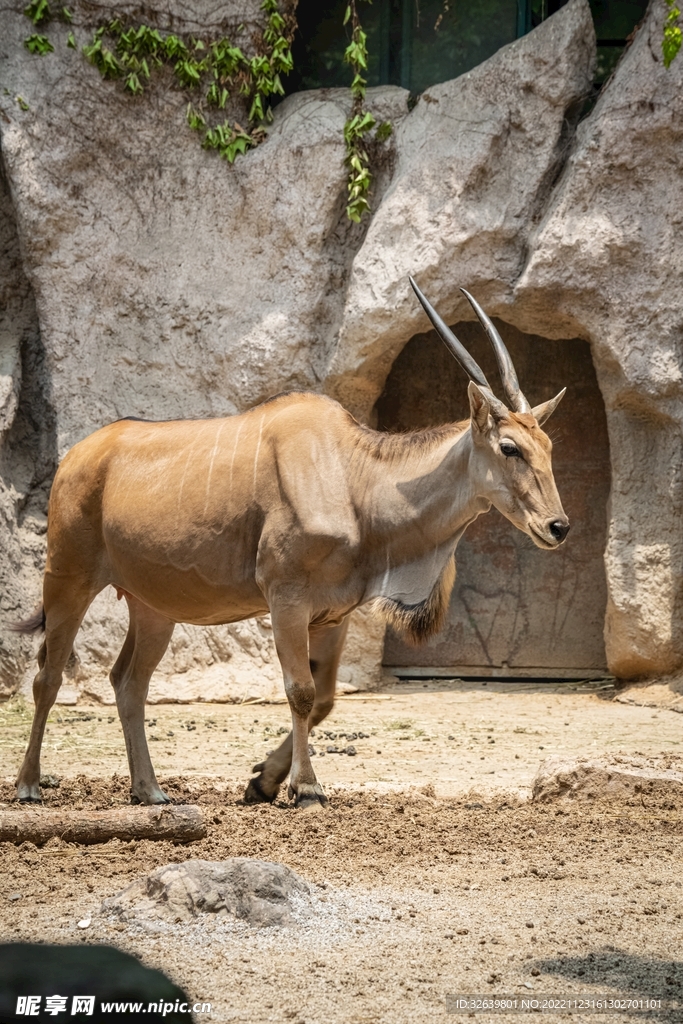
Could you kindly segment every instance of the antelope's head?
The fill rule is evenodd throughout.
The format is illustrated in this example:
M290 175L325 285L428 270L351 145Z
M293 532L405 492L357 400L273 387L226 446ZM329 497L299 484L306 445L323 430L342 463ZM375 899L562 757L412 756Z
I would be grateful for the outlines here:
M411 284L437 332L469 377L470 425L475 457L472 468L478 496L489 501L510 521L543 549L554 549L563 542L569 530L569 521L562 507L552 471L551 459L552 443L542 427L562 399L566 389L549 401L532 408L522 393L510 355L493 323L470 294L461 289L474 309L494 348L507 404L497 398L479 366L429 303L411 277Z

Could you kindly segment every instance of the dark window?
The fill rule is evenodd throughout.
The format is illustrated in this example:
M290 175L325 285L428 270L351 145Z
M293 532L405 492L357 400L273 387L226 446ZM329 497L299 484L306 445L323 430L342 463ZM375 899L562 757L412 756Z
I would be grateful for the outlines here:
M597 81L601 83L611 74L626 44L628 38L645 14L648 0L592 0L591 5L596 31L598 47L598 62L596 76Z
M371 4L358 0L359 15L367 35L370 59L368 85L395 84L417 93L436 83L454 78L482 62L504 45L524 34L562 7L567 0L376 0ZM299 0L297 15L299 26L293 49L295 70L287 80L287 92L323 87L344 87L350 83L350 70L341 60L351 31L342 25L347 0ZM630 33L646 12L647 0L590 0L598 38L598 82L603 81L614 67Z
M358 8L363 28L367 32L370 60L368 85L395 84L417 93L438 82L457 77L489 57L502 46L512 41L527 30L531 12L525 0L456 0L378 0L370 4L359 1ZM297 11L299 30L294 46L295 70L288 83L288 92L304 88L347 86L350 78L348 67L341 62L349 33L342 25L347 0L299 0Z

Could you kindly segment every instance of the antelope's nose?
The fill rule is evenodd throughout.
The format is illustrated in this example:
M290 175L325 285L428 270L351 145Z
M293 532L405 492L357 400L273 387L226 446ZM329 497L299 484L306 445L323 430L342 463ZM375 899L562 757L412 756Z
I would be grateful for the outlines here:
M558 519L550 523L549 528L550 532L554 539L561 543L566 537L570 528L569 522Z

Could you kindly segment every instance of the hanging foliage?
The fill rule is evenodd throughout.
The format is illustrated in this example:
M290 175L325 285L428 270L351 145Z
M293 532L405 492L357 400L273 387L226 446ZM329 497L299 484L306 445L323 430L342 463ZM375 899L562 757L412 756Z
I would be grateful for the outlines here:
M156 70L170 68L178 87L189 94L186 115L189 128L199 134L204 149L213 150L230 163L266 138L265 125L272 120L270 97L285 95L281 76L293 71L291 45L296 25L294 14L297 0L286 0L282 11L277 0L262 0L261 9L267 17L262 37L262 51L247 58L240 47L226 37L211 41L194 37L188 39L144 25L131 25L122 17L115 17L99 26L82 52L104 79L121 81L124 90L135 98L142 95ZM374 140L382 142L392 133L390 123L377 124L374 117L365 107L368 59L367 38L359 20L355 0L350 0L343 22L351 25L351 38L343 58L354 74L351 84L353 107L344 129L348 173L346 213L357 224L370 209L368 197L372 179L367 145L368 135L375 128ZM24 12L36 27L47 26L54 17L71 24L73 14L65 7L51 9L50 0L31 0ZM238 95L248 106L247 126L225 119L221 121L219 115L232 95ZM36 33L24 40L29 52L43 56L55 50L47 35ZM75 36L69 31L67 46L76 48Z
M664 26L664 30L662 42L663 61L666 68L668 69L680 50L683 42L683 32L678 22L681 12L674 0L665 0L668 11Z
M174 34L165 34L144 25L129 28L118 17L98 29L91 43L82 49L86 57L104 77L122 79L125 89L135 96L141 95L154 70L166 66L171 69L179 86L191 94L187 109L188 126L200 134L203 147L217 152L230 163L241 153L261 142L265 136L263 125L273 119L269 97L284 94L281 76L292 70L291 41L295 25L293 17L281 14L276 0L264 0L260 8L268 15L263 35L264 51L248 59L228 37L210 41L194 38L186 41ZM215 114L224 108L232 93L238 93L248 104L248 128L227 120L219 123Z
M346 146L346 164L349 170L347 189L347 217L358 224L365 213L370 211L368 196L372 179L368 152L365 138L376 125L376 120L365 107L368 62L367 37L361 25L355 0L351 0L345 11L344 24L351 23L351 39L344 54L344 61L350 65L353 73L351 88L353 103L351 115L344 127L344 138ZM376 138L381 142L391 134L391 124L384 123L377 129Z

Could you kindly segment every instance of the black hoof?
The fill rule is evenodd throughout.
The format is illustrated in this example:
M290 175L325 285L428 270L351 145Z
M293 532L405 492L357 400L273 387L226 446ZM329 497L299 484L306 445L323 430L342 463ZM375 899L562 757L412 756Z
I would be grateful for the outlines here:
M304 810L320 810L328 807L329 801L319 784L313 785L307 784L299 787L298 793L291 786L287 789L290 800L295 798L295 807Z
M267 795L262 788L259 777L250 780L246 788L244 795L244 800L246 804L267 803L273 803L277 796L277 791L271 795Z
M42 805L43 801L42 798L30 797L22 797L17 799L17 803L25 804Z

